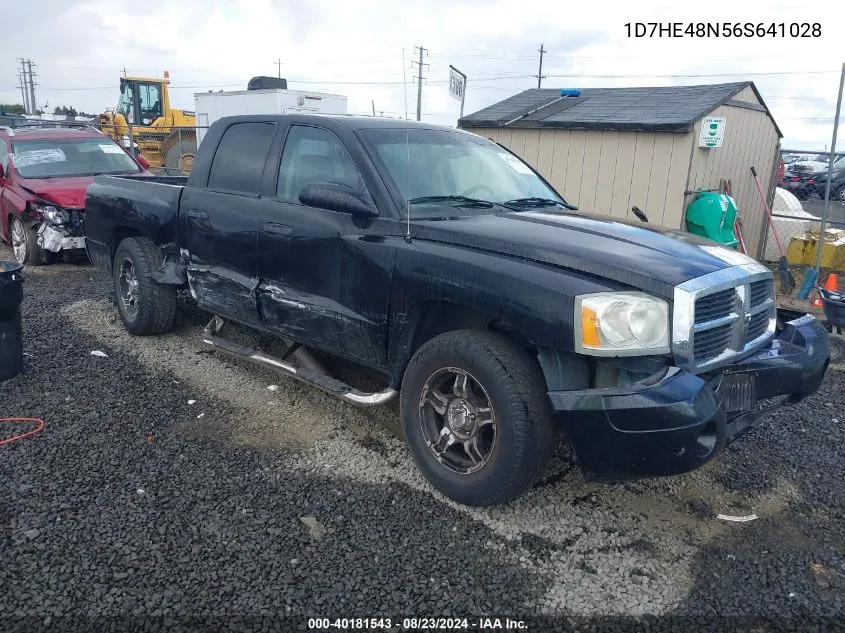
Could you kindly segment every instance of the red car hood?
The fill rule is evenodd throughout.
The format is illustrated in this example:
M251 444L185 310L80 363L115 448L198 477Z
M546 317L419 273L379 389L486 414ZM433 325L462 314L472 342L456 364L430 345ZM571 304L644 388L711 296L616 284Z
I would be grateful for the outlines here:
M85 205L85 195L88 185L93 184L94 176L78 176L73 177L38 179L20 179L20 185L41 199L64 208L82 209Z

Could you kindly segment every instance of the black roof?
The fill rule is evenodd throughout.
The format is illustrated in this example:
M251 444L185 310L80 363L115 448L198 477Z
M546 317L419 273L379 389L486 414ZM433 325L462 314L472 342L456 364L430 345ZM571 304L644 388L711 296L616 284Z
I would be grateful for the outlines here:
M731 83L689 86L614 88L586 88L577 96L561 97L561 89L530 89L460 119L458 127L517 127L684 132L690 131L696 121L718 107L727 103L764 111L772 117L752 81ZM733 97L750 85L762 105L733 101Z
M232 122L259 122L274 121L323 125L330 128L342 127L357 130L374 128L385 129L434 129L455 132L456 128L434 124L387 117L375 117L364 115L294 113L285 114L265 114L233 115L222 117L217 121Z

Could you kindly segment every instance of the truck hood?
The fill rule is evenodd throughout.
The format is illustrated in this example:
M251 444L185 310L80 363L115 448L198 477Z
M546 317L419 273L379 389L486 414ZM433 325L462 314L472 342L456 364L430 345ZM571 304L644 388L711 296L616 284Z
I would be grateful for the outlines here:
M695 277L735 265L754 262L750 257L681 231L642 223L629 223L608 217L544 210L540 211L510 212L448 219L428 219L412 220L412 239L427 240L502 254L560 267L608 279L671 299L674 286Z
M64 208L81 209L85 208L85 196L86 188L95 181L93 176L80 176L76 177L33 179L20 179L20 186L43 200Z

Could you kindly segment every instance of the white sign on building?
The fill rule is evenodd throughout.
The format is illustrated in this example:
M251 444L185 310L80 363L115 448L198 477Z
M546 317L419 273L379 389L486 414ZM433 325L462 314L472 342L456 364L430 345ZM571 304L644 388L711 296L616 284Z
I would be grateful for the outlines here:
M702 120L701 131L699 141L699 147L714 148L722 147L723 143L726 125L726 117L706 117Z

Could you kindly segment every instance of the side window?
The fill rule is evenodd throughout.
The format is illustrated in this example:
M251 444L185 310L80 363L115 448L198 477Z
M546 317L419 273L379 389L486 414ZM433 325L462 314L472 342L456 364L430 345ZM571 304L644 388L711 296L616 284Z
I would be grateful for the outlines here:
M314 182L330 182L348 185L360 193L365 199L369 198L364 184L349 154L337 137L323 129L305 126L293 126L289 133L284 147L277 184L277 196L285 201L298 202L298 195L307 184Z
M4 168L4 173L8 170L9 158L8 146L5 139L0 138L0 164Z
M276 127L275 123L255 122L233 124L225 131L216 151L209 174L208 188L253 194L260 194L262 175L266 160Z
M149 83L143 83L138 85L139 91L140 115L142 125L149 125L157 118L162 116L161 90L159 84Z

